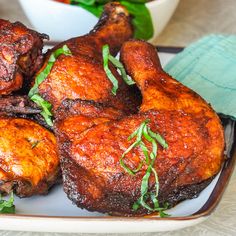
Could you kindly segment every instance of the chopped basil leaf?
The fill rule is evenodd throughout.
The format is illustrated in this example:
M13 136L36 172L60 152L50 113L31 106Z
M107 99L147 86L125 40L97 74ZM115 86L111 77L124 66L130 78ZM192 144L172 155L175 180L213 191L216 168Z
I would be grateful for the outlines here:
M166 149L167 147L168 149L168 144L166 142L161 136L161 135L158 134L151 131L149 127L148 130L148 131L151 137L155 139L156 139L157 142L161 144L162 147Z
M33 149L38 145L40 141L38 140L37 142L36 140L33 144L32 142L31 148Z
M118 87L118 82L114 75L112 73L110 69L109 68L109 56L110 52L109 51L109 47L108 45L104 45L102 51L103 59L103 63L104 69L106 73L107 76L112 83L113 85L112 92L115 96L117 91Z
M132 85L136 83L133 80L127 76L125 69L122 63L110 54L109 48L108 44L104 45L102 49L103 61L103 66L107 76L112 83L113 85L112 92L115 96L118 88L118 82L115 76L114 76L109 68L109 61L118 69L120 70L122 78L127 83L125 84Z
M120 70L121 74L121 75L123 79L127 85L131 85L135 84L135 80L134 82L130 77L128 77L124 67L122 63L114 57L113 56L109 54L109 59L112 64L118 69Z
M0 197L0 213L5 214L13 214L15 213L15 209L14 200L13 192L12 192L9 199L7 200L3 200L1 194Z
M39 94L35 94L29 98L34 102L41 108L42 108L42 112L40 113L44 118L46 122L49 126L52 126L53 124L51 118L53 115L51 111L52 109L52 105L41 97Z
M30 138L26 138L26 139L31 145L31 147L32 149L36 147L41 140L37 140Z
M148 166L144 175L142 179L141 186L141 195L139 199L134 203L132 209L136 212L139 208L141 206L152 212L159 211L160 217L164 217L168 216L164 211L169 208L165 203L164 207L160 207L158 202L159 182L158 175L154 167L153 168L157 155L158 147L157 142L164 148L168 148L168 145L164 139L160 134L154 132L147 126L150 120L148 119L141 123L138 129L135 130L128 138L129 141L136 137L136 139L134 143L130 145L122 155L120 159L120 164L125 171L134 176L142 167L145 163ZM133 170L128 167L124 162L124 158L131 150L139 145L145 157L145 161L141 161L137 169ZM152 173L154 175L155 183L155 193L148 191L149 185L149 180ZM141 138L145 139L152 144L152 149L150 152L147 147ZM150 198L154 206L152 208L147 202Z
M46 66L36 77L34 86L31 88L28 94L29 98L39 106L42 110L42 112L40 113L44 118L46 122L49 126L52 126L53 125L52 121L52 117L53 115L51 111L52 110L52 106L49 102L45 100L39 95L38 90L39 85L46 79L50 72L56 60L59 56L63 54L66 55L72 55L70 50L67 46L67 45L62 46L64 47L59 48L52 53L49 58Z
M159 212L161 218L169 217L172 216L164 212L166 209L169 209L167 208L162 208L164 209L160 209Z

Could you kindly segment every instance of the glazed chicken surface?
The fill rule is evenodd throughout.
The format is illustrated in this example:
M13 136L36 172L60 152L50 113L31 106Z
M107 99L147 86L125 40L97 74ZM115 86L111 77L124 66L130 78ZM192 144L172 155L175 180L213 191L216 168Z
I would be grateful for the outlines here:
M27 87L31 82L31 78L35 73L42 66L43 58L42 54L43 40L46 36L29 29L19 22L14 23L4 20L0 20L0 121L0 193L7 194L12 191L21 197L28 197L37 194L46 194L51 186L57 182L60 174L59 163L59 159L56 148L56 140L54 134L44 127L38 124L44 124L40 115L41 109L26 96L21 96L17 95L5 96L14 92L19 92L22 88L26 93Z
M48 128L40 117L41 108L24 96L8 96L0 98L0 193L9 193L13 190L19 197L27 197L37 194L45 194L53 184L57 182L60 175L59 161L60 157L64 191L77 206L93 211L97 211L117 215L143 215L153 213L144 207L132 208L140 198L142 181L148 169L143 150L140 146L136 146L126 154L123 160L126 166L133 170L143 163L140 169L132 176L121 164L121 157L134 142L134 138L128 138L143 122L148 121L148 128L162 136L168 145L165 149L158 143L158 151L153 167L157 173L159 185L158 198L161 207L168 203L170 207L185 199L196 197L211 181L219 171L223 161L224 139L222 125L216 113L200 96L165 73L161 67L156 50L151 44L137 40L131 40L133 32L128 13L119 3L113 2L106 5L102 15L94 29L87 35L70 39L61 43L46 53L44 64L42 63L43 57L41 52L45 36L27 28L19 22L13 23L0 19L0 95L7 95L33 85L31 78L36 78L47 67L49 58L54 51L66 45L72 54L58 56L49 73L39 86L36 92L52 105L55 118L54 125L55 136ZM104 69L102 49L105 44L109 45L111 55L116 56L121 49L121 59L127 72L136 83L133 87L126 84L111 62L108 66L118 82L117 95L112 94L112 84ZM156 178L152 172L148 184L149 196L156 191ZM152 144L143 138L148 151L152 149ZM147 204L152 205L151 199L147 198Z
M119 113L117 109L92 101L64 101L57 114L56 125L56 132L63 176L64 189L70 199L78 206L93 211L105 212L118 215L143 215L151 212L142 207L137 210L132 209L133 204L139 199L142 179L148 169L146 164L134 175L130 175L120 164L120 157L135 140L128 138L140 125L144 121L148 119L150 123L148 125L152 131L160 134L167 142L168 148L164 149L159 145L154 167L158 175L160 188L158 198L161 206L167 201L171 207L183 199L196 197L202 189L207 186L220 169L223 161L224 139L222 126L218 117L211 107L197 94L171 77L162 70L155 48L151 45L142 41L132 41L125 42L121 51L121 59L125 66L128 73L135 81L142 94L142 103L138 113L129 116ZM137 146L125 156L124 163L131 169L135 169L145 158L142 149ZM149 192L155 192L155 180L152 174L149 183ZM143 140L148 148L151 148L151 144L145 140Z
M0 134L1 132L0 141L0 193L7 193L14 191L19 197L28 197L37 194L46 194L51 186L57 182L59 174L59 160L56 149L56 140L54 135L50 131L31 120L21 118L7 117L0 117Z
M19 22L11 23L8 21L0 19L0 95L5 95L20 89L24 86L25 88L30 82L30 78L41 66L43 61L42 52L43 43L43 39L48 37L46 35L40 34L34 31L29 29Z
M20 197L28 197L39 194L46 194L51 186L58 182L60 177L59 158L57 151L55 135L50 131L44 127L45 124L40 117L41 109L26 96L7 96L0 98L0 181L0 193L7 194L12 191Z
M106 7L104 13L96 27L87 36L71 39L62 43L50 51L46 56L45 63L39 73L44 69L51 52L66 44L72 52L72 56L60 55L46 80L40 84L39 93L51 103L55 109L67 98L73 99L92 100L98 102L96 113L104 112L104 117L90 122L87 126L106 121L111 117L115 118L120 117L124 113L133 113L140 102L135 94L123 81L114 67L111 68L119 82L119 90L116 97L111 92L112 85L103 69L102 47L105 43L110 45L110 51L113 56L119 51L123 42L133 36L128 14L125 9L118 4L112 3ZM0 193L7 193L14 191L19 197L27 197L33 195L46 193L51 186L57 182L60 174L58 157L55 137L40 115L41 109L26 96L13 95L0 97ZM11 23L7 21L0 20L0 95L6 95L25 87L27 83L31 83L31 78L39 68L42 63L42 56L41 52L44 35L28 29L20 23ZM81 101L81 113L89 107L94 110L94 104L89 101ZM79 113L79 103L75 103L76 112Z
M99 21L93 30L88 34L84 36L73 38L61 43L48 52L48 57L54 51L64 45L68 46L73 56L60 55L57 59L52 69L47 77L39 86L39 92L44 98L52 104L55 111L65 99L73 99L92 100L100 103L107 104L122 110L127 113L131 113L135 111L139 101L136 97L131 88L126 85L112 64L110 67L112 71L119 83L119 88L117 92L117 96L114 96L111 91L113 85L106 75L103 66L102 47L107 43L110 47L110 52L113 56L117 54L121 47L122 43L132 37L132 29L129 16L126 10L119 3L111 3L106 5L103 13ZM42 69L44 69L47 64L47 59L45 63Z

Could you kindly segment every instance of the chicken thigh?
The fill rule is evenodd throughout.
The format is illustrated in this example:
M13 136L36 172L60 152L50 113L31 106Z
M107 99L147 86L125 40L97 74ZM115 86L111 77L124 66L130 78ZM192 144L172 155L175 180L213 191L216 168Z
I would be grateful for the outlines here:
M161 207L167 203L172 206L185 199L196 197L202 189L208 185L212 179L220 170L223 160L224 141L223 130L220 120L215 112L200 96L171 77L162 70L155 47L145 42L133 40L124 43L121 52L121 58L129 75L134 79L142 94L142 104L138 114L123 116L115 113L107 108L97 104L85 104L84 100L75 105L71 105L67 112L66 116L58 116L56 123L56 132L62 169L64 190L72 201L80 207L93 211L105 212L118 215L140 215L153 213L146 207L133 208L142 195L144 178L147 174L149 167L145 160L146 156L141 146L136 146L124 155L127 150L134 142L134 137L128 138L132 133L138 129L143 122L147 122L148 128L154 133L160 134L168 145L165 149L158 142L156 159L153 165L155 172L151 173L148 185L150 196L157 190L156 181L158 175L159 183L158 200ZM153 145L144 138L142 141L150 151ZM144 163L134 174L130 174L126 169L135 170L140 164ZM154 204L146 194L146 202L150 207ZM121 156L127 169L121 165Z

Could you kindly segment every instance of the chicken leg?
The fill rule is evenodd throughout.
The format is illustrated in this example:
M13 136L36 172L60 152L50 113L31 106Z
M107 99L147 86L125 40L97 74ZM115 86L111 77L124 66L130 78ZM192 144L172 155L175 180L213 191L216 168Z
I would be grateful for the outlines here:
M73 100L78 99L95 101L101 103L108 104L126 112L127 113L131 113L137 110L139 102L117 72L114 66L110 65L110 68L118 81L119 85L116 97L111 93L112 85L105 72L103 66L102 49L103 45L108 44L110 47L110 51L113 56L117 54L123 42L132 37L132 29L128 13L119 3L111 3L106 5L103 13L98 23L90 33L84 36L70 39L58 45L50 51L49 50L48 56L56 49L66 44L72 53L72 56L68 56L62 55L58 57L50 73L44 81L39 85L39 93L48 101L52 104L55 111L65 99L69 99ZM47 65L47 59L44 66L42 69Z
M145 163L135 175L131 175L121 166L120 161L123 154L134 141L127 138L146 120L150 121L148 125L151 130L160 134L168 144L168 149L163 149L158 143L158 151L154 166L159 178L159 193L158 198L160 206L167 202L171 207L183 199L196 197L203 188L207 186L220 169L223 161L224 139L222 126L218 117L211 107L197 94L171 77L162 70L155 48L151 45L142 41L127 41L123 46L121 52L121 58L129 75L133 78L141 91L143 99L139 114L116 118L110 118L97 123L88 124L92 116L104 117L104 112L82 114L78 112L57 121L56 131L63 176L64 189L70 199L80 207L93 211L105 212L122 215L142 215L152 212L143 207L135 210L131 207L140 197L142 180L148 167ZM123 161L130 169L134 169L146 159L142 149L138 146L129 151ZM151 175L148 187L150 192L155 192L155 176ZM143 140L149 151L152 146L149 142ZM71 119L84 121L74 123L70 123Z

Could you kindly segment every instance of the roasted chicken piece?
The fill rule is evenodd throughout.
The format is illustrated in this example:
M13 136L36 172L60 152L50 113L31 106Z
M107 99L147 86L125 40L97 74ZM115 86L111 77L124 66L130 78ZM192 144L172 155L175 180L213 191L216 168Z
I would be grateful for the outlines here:
M127 71L135 81L140 89L143 97L139 113L128 116L115 115L112 109L108 112L108 108L90 104L89 107L82 101L70 107L64 117L59 112L56 122L56 132L62 169L64 189L70 199L78 206L89 210L121 215L141 215L153 212L143 207L133 210L133 204L141 197L141 186L143 178L148 170L143 150L138 145L129 151L123 160L126 166L134 171L141 163L145 163L136 174L132 175L120 165L120 161L123 154L134 142L134 138L127 139L144 121L149 120L148 128L162 136L168 144L168 148L164 149L158 142L158 150L156 159L153 167L158 174L159 184L159 191L158 200L161 207L167 202L170 207L185 199L196 197L203 188L207 186L220 169L223 161L224 139L222 125L217 115L213 110L200 96L171 77L162 70L155 48L150 44L140 41L127 41L123 46L121 52L121 58L126 67ZM156 191L156 178L152 172L148 184L150 196ZM152 144L145 139L143 141L148 149L152 151ZM151 199L146 199L148 204L152 206ZM112 115L104 114L103 110ZM100 111L94 112L99 107Z
M42 55L43 39L48 37L46 35L38 33L25 27L24 25L19 22L11 23L8 21L0 19L0 95L10 94L12 92L21 89L24 83L26 85L30 83L29 78L37 71L38 71L42 64Z
M36 194L45 194L48 190L58 179L60 173L59 168L59 160L56 149L56 142L54 134L34 121L38 121L39 114L41 110L25 96L5 96L0 99L0 193L8 193L13 190L19 197L27 197ZM42 54L43 40L46 36L29 29L19 22L14 23L4 20L0 20L0 95L5 95L20 89L25 89L30 82L30 79L34 74L41 67L43 58ZM40 122L44 124L39 117Z
M18 95L14 94L16 95L10 95L1 97L0 100L0 117L5 116L3 117L23 118L31 120L37 123L51 131L53 131L53 127L49 126L41 114L42 110L37 104L30 100L30 98L26 95Z
M10 116L14 116L18 117L22 115L23 116L25 115L26 117L30 115L36 115L40 113L41 111L41 109L25 95L7 95L9 96L4 96L0 98L0 115Z
M84 36L70 39L58 45L48 52L48 58L52 52L66 44L72 53L72 56L60 55L57 59L50 73L44 81L39 85L39 92L45 100L49 101L53 105L54 111L55 111L64 99L72 99L92 100L101 103L108 104L126 112L127 113L131 113L137 110L138 99L133 92L124 82L119 75L114 66L110 65L110 68L119 82L119 89L117 92L117 96L114 96L111 91L113 86L111 82L108 78L103 68L102 46L106 44L110 45L110 52L112 55L116 55L124 41L128 40L132 35L132 29L129 17L127 11L118 3L110 3L105 6L104 12L95 28L88 34ZM48 64L47 59L42 69Z
M49 131L35 122L37 116L41 111L35 104L31 102L24 96L11 96L0 99L0 182L0 193L8 193L13 190L19 197L28 197L37 194L46 194L49 188L58 181L60 175L59 158L56 149L56 140L54 134Z

